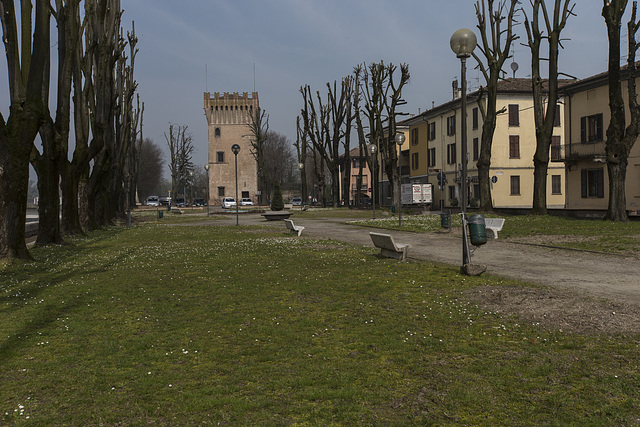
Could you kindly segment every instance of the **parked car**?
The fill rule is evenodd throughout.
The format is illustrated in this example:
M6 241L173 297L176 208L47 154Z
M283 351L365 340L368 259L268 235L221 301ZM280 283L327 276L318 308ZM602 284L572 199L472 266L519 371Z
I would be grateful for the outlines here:
M237 206L237 204L235 198L229 197L225 197L222 202L222 208L226 209Z
M170 198L166 196L161 196L160 198L159 196L159 201L162 206L168 206L170 203Z
M160 201L158 196L149 196L146 201L146 205L149 206L156 206L154 207L160 206Z
M300 197L296 197L292 198L292 205L295 206L301 206L302 204L302 198Z
M176 206L179 207L187 207L188 205L185 200L185 199L181 197L177 197L179 198L176 198Z
M241 206L253 206L253 203L251 199L249 198L242 198L241 201Z
M206 204L205 199L201 198L195 198L193 202L193 206L199 207L200 206L206 206Z

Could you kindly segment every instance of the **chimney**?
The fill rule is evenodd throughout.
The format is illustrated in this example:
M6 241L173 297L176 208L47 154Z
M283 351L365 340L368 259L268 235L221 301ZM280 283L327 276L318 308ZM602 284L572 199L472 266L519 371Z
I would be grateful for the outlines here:
M455 100L459 98L460 96L460 91L458 85L458 80L456 79L457 80L453 80L452 84L453 94L453 100Z

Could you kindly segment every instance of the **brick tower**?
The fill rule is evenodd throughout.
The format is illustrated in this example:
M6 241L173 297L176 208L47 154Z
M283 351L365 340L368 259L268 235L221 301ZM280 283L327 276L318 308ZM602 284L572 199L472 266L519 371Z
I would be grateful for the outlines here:
M241 95L237 93L214 93L212 98L209 92L204 92L204 108L208 126L209 205L220 205L224 197L235 197L235 158L231 148L233 144L238 144L241 148L237 158L238 184L238 198L251 198L256 204L258 187L257 178L257 164L251 152L251 142L252 135L250 131L251 115L258 111L259 104L257 91L250 96L246 92Z

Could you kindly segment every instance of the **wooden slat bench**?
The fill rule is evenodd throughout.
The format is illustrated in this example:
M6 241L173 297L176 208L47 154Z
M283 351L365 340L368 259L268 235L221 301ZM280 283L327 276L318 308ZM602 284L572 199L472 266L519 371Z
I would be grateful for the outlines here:
M375 247L380 248L381 250L381 256L383 256L405 261L410 247L408 244L402 244L396 243L391 235L379 233L369 232L370 236Z
M485 218L485 228L488 238L498 239L498 232L502 230L505 220L506 219L500 218Z
M303 226L298 226L294 225L293 221L288 219L284 219L285 224L287 229L293 234L293 233L297 233L298 236L300 236L305 227Z

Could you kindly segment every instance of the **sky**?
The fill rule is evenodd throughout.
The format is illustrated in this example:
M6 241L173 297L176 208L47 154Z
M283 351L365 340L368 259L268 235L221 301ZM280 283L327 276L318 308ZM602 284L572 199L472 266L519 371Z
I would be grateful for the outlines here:
M326 94L326 83L340 80L351 73L356 65L382 61L395 64L408 63L411 77L403 92L405 113L417 114L452 99L451 81L460 76L460 62L449 47L450 36L459 28L469 28L478 33L473 0L230 0L122 0L124 31L131 30L133 21L139 41L134 73L144 110L143 134L168 152L165 136L170 124L186 125L193 138L195 150L193 162L202 167L207 160L207 129L203 100L203 92L259 92L260 107L269 115L269 129L284 135L293 143L296 137L296 120L302 106L301 86L307 85ZM601 0L575 0L574 16L570 18L563 33L564 47L560 54L560 71L580 79L607 70L607 39ZM520 39L513 46L514 58L507 61L505 68L510 77L512 60L520 64L516 77L531 77L529 48L522 45L527 38L522 24L515 26ZM0 68L0 110L6 119L9 110L6 62L1 60ZM470 58L467 73L469 90L476 88L484 81ZM529 10L529 1L523 0L521 6ZM625 24L622 40L625 46Z

